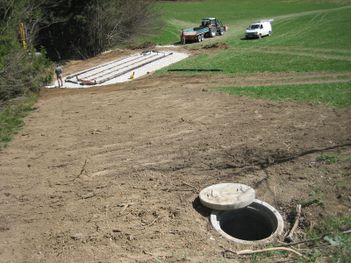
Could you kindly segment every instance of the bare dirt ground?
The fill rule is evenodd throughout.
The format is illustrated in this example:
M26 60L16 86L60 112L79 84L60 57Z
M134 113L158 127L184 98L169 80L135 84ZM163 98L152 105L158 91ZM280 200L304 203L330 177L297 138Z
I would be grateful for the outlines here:
M25 119L26 125L5 150L0 152L0 262L241 262L249 259L244 257L224 258L224 249L244 249L224 239L211 228L208 219L209 211L203 208L197 200L199 190L211 184L222 182L239 182L255 187L258 198L275 206L284 217L287 231L291 226L291 214L297 203L305 203L298 233L303 238L303 231L310 229L327 216L350 213L351 205L350 155L351 151L351 109L337 109L326 106L288 102L282 103L232 96L215 92L210 88L230 84L237 85L255 83L263 84L338 81L350 78L350 74L326 74L317 72L312 74L272 74L206 77L154 76L119 85L81 90L43 90L35 111ZM317 160L322 153L338 152L341 157L338 162L330 164ZM69 69L74 70L83 66L78 62Z

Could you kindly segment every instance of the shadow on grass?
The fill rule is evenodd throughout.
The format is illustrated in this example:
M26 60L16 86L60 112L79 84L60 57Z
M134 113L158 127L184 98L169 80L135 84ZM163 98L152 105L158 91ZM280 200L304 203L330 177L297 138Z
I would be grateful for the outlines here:
M257 40L255 41L260 40L264 38L269 37L269 35L264 35L266 36L261 36L261 38L257 36L258 37L248 37L244 36L240 38L240 40L247 41L252 41Z
M248 38L244 36L245 37L240 38L240 40L245 41L251 41L260 40L260 38L259 37L253 38L255 37Z

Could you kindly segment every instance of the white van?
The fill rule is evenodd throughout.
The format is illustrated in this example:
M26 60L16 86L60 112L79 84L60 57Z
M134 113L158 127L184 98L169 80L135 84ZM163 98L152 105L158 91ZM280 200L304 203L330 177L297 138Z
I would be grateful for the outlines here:
M268 20L265 20L257 22L252 24L246 29L245 36L247 38L260 38L264 36L270 36L272 33L272 29L271 22L274 20L272 19Z

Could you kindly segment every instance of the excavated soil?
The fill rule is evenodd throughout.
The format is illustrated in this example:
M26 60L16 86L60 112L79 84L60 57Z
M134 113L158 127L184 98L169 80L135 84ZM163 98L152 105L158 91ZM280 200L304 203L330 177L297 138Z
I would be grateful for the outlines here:
M350 213L351 203L350 157L351 153L351 108L338 109L321 105L287 102L273 102L229 95L215 92L212 87L228 85L287 83L338 81L350 78L350 74L326 74L317 72L312 74L299 73L201 77L161 76L156 75L124 84L81 90L43 90L35 110L25 120L25 126L15 137L8 147L0 152L0 262L226 262L227 250L248 249L227 241L212 229L208 219L209 211L200 205L197 198L199 190L211 184L226 182L244 183L254 187L258 198L276 207L284 217L287 231L295 219L291 216L298 202L303 204L300 226L296 233L300 237L327 216ZM320 157L322 153L339 155L338 160L334 163ZM230 262L241 262L249 258L231 255Z

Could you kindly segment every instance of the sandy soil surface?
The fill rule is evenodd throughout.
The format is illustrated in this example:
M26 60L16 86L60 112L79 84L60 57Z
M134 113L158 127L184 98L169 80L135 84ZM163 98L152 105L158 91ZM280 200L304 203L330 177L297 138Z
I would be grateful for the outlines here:
M279 83L320 82L326 80L342 81L351 74L316 74L272 74L207 77L153 76L124 84L85 90L43 90L35 111L25 119L25 126L8 147L0 152L0 262L227 262L242 262L248 258L223 254L224 249L246 249L226 240L213 230L208 221L209 211L200 205L197 198L199 190L211 184L222 182L239 182L255 187L258 198L276 207L284 217L287 231L293 221L291 214L297 203L306 203L297 233L303 238L303 232L313 227L322 219L330 215L350 213L351 205L350 155L351 151L351 109L337 109L326 106L288 102L282 103L232 96L215 92L211 88L228 84L257 83L266 84ZM317 160L324 148L328 152L338 152L341 157L340 161L330 164ZM72 71L83 65L77 62Z

